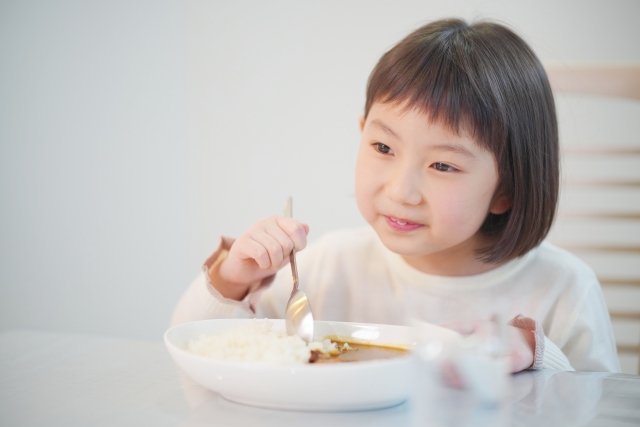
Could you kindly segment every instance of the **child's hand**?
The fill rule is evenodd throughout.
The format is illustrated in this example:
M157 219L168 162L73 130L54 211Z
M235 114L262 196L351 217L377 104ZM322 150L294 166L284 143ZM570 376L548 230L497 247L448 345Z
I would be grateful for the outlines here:
M529 368L533 365L535 349L535 340L533 332L511 326L505 326L505 345L507 352L511 359L511 372L515 373ZM494 321L484 320L477 320L473 321L460 321L441 325L465 335L473 333L480 335L482 337L490 337L497 332L498 326Z
M289 262L289 255L293 249L300 251L306 247L309 226L294 219L274 216L259 221L254 224L241 236L231 246L228 256L221 264L216 277L211 277L213 285L227 298L242 299L248 290L250 285L271 275Z

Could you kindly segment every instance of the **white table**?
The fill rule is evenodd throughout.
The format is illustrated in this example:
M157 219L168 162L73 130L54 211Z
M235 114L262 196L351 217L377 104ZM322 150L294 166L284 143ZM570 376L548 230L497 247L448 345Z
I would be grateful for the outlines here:
M258 426L307 426L340 427L357 425L380 426L448 425L465 426L533 425L554 426L584 425L613 426L640 425L640 376L598 373L526 372L513 376L510 402L498 407L484 406L466 391L439 387L428 390L429 398L384 410L348 413L305 413L260 409L232 403L186 379L173 364L162 342L80 335L11 330L0 333L0 426Z

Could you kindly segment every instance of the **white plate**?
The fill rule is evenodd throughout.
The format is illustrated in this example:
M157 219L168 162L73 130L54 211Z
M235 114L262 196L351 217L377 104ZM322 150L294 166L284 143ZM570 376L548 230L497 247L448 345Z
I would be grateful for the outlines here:
M414 359L410 356L384 360L375 360L349 363L273 366L221 361L192 354L184 350L189 340L199 338L202 334L215 335L253 321L252 319L221 319L186 323L171 328L164 335L165 345L177 365L192 379L206 388L218 393L228 400L249 405L279 409L313 411L347 411L375 409L397 405L409 398L412 387L411 381ZM374 344L396 344L414 347L412 328L400 326L339 322L315 321L315 336L320 337L333 335L361 340ZM273 320L275 329L284 329L284 320Z

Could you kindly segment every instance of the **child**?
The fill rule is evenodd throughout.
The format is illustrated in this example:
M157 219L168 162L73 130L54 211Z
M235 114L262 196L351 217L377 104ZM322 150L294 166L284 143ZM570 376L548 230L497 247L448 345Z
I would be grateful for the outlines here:
M360 118L362 137L356 168L356 199L361 213L371 226L364 229L336 231L298 255L300 287L308 295L316 320L401 324L410 316L440 323L456 321L451 326L465 333L486 328L499 300L511 321L506 337L514 372L530 368L619 372L619 366L610 321L598 281L589 267L571 254L542 241L551 227L557 203L559 171L557 123L553 98L544 69L527 44L507 28L493 23L472 24L452 19L430 23L409 35L381 58L369 78L364 116ZM245 316L282 318L292 286L290 270L278 271L288 263L288 253L305 249L309 227L293 219L274 217L258 221L236 240L222 237L220 246L203 266L203 271L183 296L173 316L173 324L200 319Z

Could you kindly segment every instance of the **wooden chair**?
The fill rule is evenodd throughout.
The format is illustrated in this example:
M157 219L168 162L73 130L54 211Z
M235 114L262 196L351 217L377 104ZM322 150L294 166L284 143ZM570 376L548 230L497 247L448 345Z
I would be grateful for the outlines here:
M594 268L602 286L614 326L618 351L624 372L640 374L640 132L635 137L635 142L621 144L616 140L601 139L595 143L583 144L580 140L569 143L563 141L562 130L570 121L579 122L581 118L559 114L561 134L561 156L563 168L574 169L578 173L567 173L562 182L557 224L549 235L551 241L575 253L586 261ZM574 94L583 94L593 102L617 102L624 112L635 117L624 117L627 123L640 122L640 64L632 65L547 65L546 68L558 103ZM617 126L612 133L619 131Z

